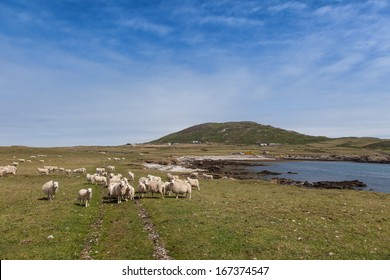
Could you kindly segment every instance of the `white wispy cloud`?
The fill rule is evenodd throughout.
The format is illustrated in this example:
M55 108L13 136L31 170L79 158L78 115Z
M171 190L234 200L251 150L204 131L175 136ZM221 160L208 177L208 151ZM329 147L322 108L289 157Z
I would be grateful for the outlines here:
M136 17L137 18L126 19L122 19L118 21L118 24L123 26L137 30L154 33L155 34L160 36L164 36L170 34L168 33L172 32L172 28L166 25L162 24L158 24L144 18Z

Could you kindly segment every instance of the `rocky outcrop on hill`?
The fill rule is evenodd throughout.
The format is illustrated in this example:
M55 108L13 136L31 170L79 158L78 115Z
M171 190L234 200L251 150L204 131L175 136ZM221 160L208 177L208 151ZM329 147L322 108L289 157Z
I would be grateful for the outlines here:
M354 155L331 155L333 154L327 155L287 155L283 157L283 159L288 160L307 160L330 161L350 161L354 162L377 163L390 163L390 154L387 154L383 153L385 154L370 155L366 156Z

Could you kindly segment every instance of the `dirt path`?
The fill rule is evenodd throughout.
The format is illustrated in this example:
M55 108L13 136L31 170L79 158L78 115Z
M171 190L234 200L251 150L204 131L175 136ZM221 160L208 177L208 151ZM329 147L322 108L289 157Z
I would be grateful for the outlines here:
M141 218L143 222L144 228L148 233L149 239L152 240L154 246L154 250L153 257L158 260L172 260L173 258L169 256L164 244L160 239L160 237L151 219L146 210L142 205L139 200L136 200L135 203L138 209L140 218Z

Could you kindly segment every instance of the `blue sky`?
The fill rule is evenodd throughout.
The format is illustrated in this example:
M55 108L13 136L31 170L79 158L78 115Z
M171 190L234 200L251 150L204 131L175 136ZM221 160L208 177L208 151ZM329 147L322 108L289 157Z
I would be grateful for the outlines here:
M341 1L299 1L261 0L180 1L24 0L0 0L0 112L1 124L0 145L57 146L90 145L118 145L127 143L149 141L202 122L253 121L307 134L332 137L353 136L390 137L390 0Z

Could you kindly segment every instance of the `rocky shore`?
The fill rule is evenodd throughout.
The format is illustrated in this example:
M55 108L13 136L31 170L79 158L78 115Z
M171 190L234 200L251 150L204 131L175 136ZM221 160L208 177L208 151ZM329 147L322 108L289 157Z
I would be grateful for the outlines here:
M285 185L296 186L305 188L326 189L352 189L356 190L367 187L365 183L358 180L338 181L320 181L316 182L300 181L284 178L273 178L271 181L275 183Z

